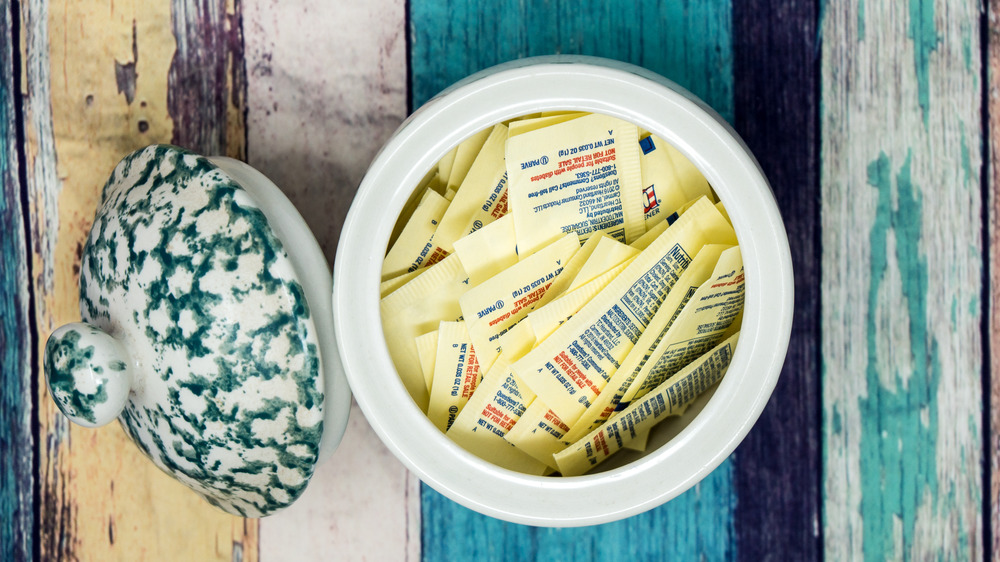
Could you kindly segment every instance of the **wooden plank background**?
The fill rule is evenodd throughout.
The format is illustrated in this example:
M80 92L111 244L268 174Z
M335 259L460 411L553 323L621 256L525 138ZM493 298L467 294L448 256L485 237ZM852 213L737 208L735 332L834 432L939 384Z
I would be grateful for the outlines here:
M0 428L0 509L0 546L5 559L29 559L35 549L33 494L36 475L33 459L33 404L31 370L32 324L29 320L28 252L25 239L24 208L19 156L21 150L18 125L17 91L19 87L15 35L15 15L6 3L0 9L0 185L0 295Z
M241 121L243 110L227 111L233 89L243 91L246 85L230 83L230 74L217 71L233 55L224 47L200 44L231 32L232 5L210 4L37 0L21 4L26 168L31 253L36 357L53 327L79 319L77 281L81 241L86 237L107 173L126 152L153 142L179 142L192 148L242 156L243 124L228 122L230 115ZM50 398L36 366L38 495L37 552L43 559L82 558L131 560L151 557L228 560L238 551L247 560L257 556L257 522L228 516L212 508L156 468L135 448L116 423L92 432L69 424ZM176 132L176 123L185 123L185 132ZM236 142L224 142L231 131Z
M247 126L249 162L282 187L300 210L332 263L342 224L355 191L372 157L406 116L406 83L405 12L402 0L373 0L363 3L337 3L320 0L300 1L293 6L277 0L246 0L243 5L244 38L248 79L248 111ZM407 536L419 537L420 519L417 482L381 443L354 404L345 438L332 459L317 469L307 493L290 508L261 524L261 558L265 560L308 560L318 553L362 553L370 560L420 560L419 540L408 540ZM317 57L316 52L331 53L330 57Z
M0 0L0 434L0 554L5 559L534 559L643 558L777 560L987 559L998 553L1000 386L1000 334L997 149L992 137L1000 111L997 7L970 0L911 0L903 4L859 0L576 2L380 0L365 3L261 0L80 0ZM768 174L785 219L796 269L795 328L781 381L762 419L733 456L694 489L662 507L617 523L581 529L541 529L503 523L459 507L418 482L379 444L357 410L341 448L318 472L306 496L289 510L260 522L222 515L152 467L113 425L95 431L70 427L46 393L39 369L40 350L53 327L78 318L76 287L79 254L106 174L123 153L152 142L172 142L198 151L244 158L282 186L304 215L332 262L344 215L368 162L408 112L460 77L505 60L552 53L588 53L639 64L678 82L706 100L739 130Z
M818 154L819 50L817 28L820 3L814 0L776 3L763 0L733 3L735 94L735 127L757 158L773 188L788 232L794 270L795 307L792 334L782 376L763 415L737 450L734 477L737 497L736 520L753 524L738 525L739 555L746 560L817 560L821 554L820 440L819 353L820 318L819 207L820 195Z
M986 312L987 318L986 341L984 345L990 357L984 361L988 368L984 377L984 384L988 382L989 393L984 392L985 425L984 432L987 436L984 451L988 456L986 467L988 474L984 487L988 492L986 507L988 514L984 514L984 530L987 538L984 550L991 553L1000 552L1000 438L1000 341L1000 196L1000 145L995 138L995 131L1000 131L1000 6L995 1L988 6L986 45L984 49L987 57L983 71L986 83L985 130L987 154L984 158L987 167L981 182L986 194L987 216L987 230L983 238L988 250L986 258L988 269L987 286L983 288L987 296Z
M886 3L845 1L828 3L823 23L823 107L821 111L822 255L822 318L825 553L828 559L894 558L933 559L979 558L983 556L982 315L983 244L980 172L982 137L979 6L975 1Z

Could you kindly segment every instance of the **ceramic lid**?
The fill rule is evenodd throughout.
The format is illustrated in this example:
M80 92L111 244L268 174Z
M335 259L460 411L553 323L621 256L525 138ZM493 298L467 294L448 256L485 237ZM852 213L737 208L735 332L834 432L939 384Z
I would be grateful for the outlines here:
M227 512L245 516L263 516L290 504L304 491L319 457L324 428L324 374L315 312L291 257L254 197L212 160L176 147L158 145L127 155L112 172L83 252L80 275L80 305L83 322L58 328L47 343L44 368L54 400L66 415L82 425L97 426L118 418L125 431L156 465Z

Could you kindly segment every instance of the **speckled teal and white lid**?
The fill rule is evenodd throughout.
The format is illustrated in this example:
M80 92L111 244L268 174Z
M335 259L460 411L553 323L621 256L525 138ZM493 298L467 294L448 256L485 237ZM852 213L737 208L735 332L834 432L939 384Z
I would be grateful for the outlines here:
M309 236L320 261L305 278L255 197L213 160L176 147L156 145L129 154L117 165L108 182L82 257L80 280L81 322L56 329L46 346L45 371L53 397L66 416L83 425L98 426L117 418L128 435L158 466L227 512L245 516L264 516L290 504L304 491L318 461L324 430L325 385L323 364L332 336L317 329L331 313L327 302L310 302L309 294L329 295L329 271L314 239ZM350 397L337 396L337 425L345 425ZM315 288L317 269L328 277ZM245 165L229 160L224 166Z

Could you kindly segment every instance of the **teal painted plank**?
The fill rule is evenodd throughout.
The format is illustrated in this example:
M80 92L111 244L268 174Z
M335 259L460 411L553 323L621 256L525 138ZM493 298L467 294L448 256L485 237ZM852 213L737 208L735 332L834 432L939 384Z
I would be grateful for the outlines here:
M906 304L910 350L914 357L925 357L930 360L914 362L908 386L893 391L883 388L880 382L877 316L869 313L866 326L868 359L865 374L868 388L878 390L859 400L863 418L860 442L863 465L906 466L912 470L888 471L878 477L870 472L862 474L861 512L867 537L864 543L865 559L874 559L891 550L892 536L884 531L892 526L894 516L900 519L903 544L913 543L917 505L924 490L936 498L939 490L933 454L913 455L910 447L896 447L882 433L888 433L908 444L934 443L938 426L938 407L941 366L936 345L928 351L926 296L928 277L926 258L920 254L922 199L914 190L911 171L913 154L911 149L902 164L894 164L883 151L867 168L868 184L878 192L874 225L869 232L871 283L868 295L869 311L878 309L882 285L890 257L894 257L898 265ZM896 233L895 256L888 254L890 232ZM893 182L896 186L897 205L892 205Z
M19 49L13 33L14 21L10 3L6 2L0 8L0 311L0 558L8 560L24 560L32 558L34 547L33 527L34 523L33 494L34 483L32 421L32 386L31 351L32 341L28 318L29 295L22 190L19 174L19 145L16 125L17 111L15 59Z
M422 543L423 561L448 560L539 560L552 561L601 560L734 560L735 554L734 503L731 463L727 462L708 476L694 489L660 508L620 521L597 526L564 529L527 527L483 516L456 504L424 485L422 493Z
M577 54L599 56L633 63L663 75L698 95L731 123L734 111L732 69L731 2L724 0L699 1L693 0L619 1L603 3L584 3L562 0L539 2L504 1L484 3L467 0L417 0L410 3L411 110L421 105L441 90L467 75L502 62L525 57L556 54Z
M982 399L983 346L981 308L983 257L981 167L981 63L978 36L968 33L980 24L980 7L977 1L910 0L906 5L845 0L828 4L822 27L821 184L823 216L822 302L824 549L828 560L938 559L977 560L984 555Z
M509 1L485 4L469 0L438 2L419 0L410 2L411 97L415 108L455 81L494 64L528 56L562 53L601 56L638 64L663 75L699 95L731 122L734 113L730 2L723 0L708 2L619 2L597 5L566 1L531 3ZM733 462L730 458L698 486L665 505L617 523L577 529L543 529L499 522L461 507L423 485L422 492L422 546L424 560L459 559L654 559L666 555L678 559L730 560L735 556Z

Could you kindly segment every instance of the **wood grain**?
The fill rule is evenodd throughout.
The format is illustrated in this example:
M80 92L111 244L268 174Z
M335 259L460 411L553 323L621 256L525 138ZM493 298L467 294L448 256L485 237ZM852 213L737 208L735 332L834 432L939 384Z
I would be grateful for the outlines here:
M485 4L468 0L437 2L411 0L411 85L414 108L459 78L494 64L526 56L559 53L596 55L635 63L667 76L701 97L732 122L734 112L731 7L728 1L700 2L624 2L594 6L565 1L545 3L498 2ZM734 516L733 460L726 461L693 489L661 507L617 523L576 529L543 529L504 523L464 509L424 485L423 489L423 553L426 560L465 558L486 559L680 559L730 560L737 555Z
M517 2L506 0L485 6L471 0L449 0L436 2L420 0L410 4L411 44L411 109L417 108L437 93L454 82L484 68L517 58L564 53L600 56L637 64L671 79L700 97L729 121L733 121L732 43L732 9L729 1L681 2L662 0L642 2L634 0L586 5L570 0L556 0L548 2Z
M18 48L14 41L14 18L10 4L5 2L0 7L0 234L0 356L0 460L0 525L0 552L4 558L25 560L33 557L35 543L33 496L35 476L33 462L34 458L31 341L29 317L28 253L25 237L24 212L19 160L20 146L17 133L19 113L16 95L15 64Z
M978 559L984 555L982 509L982 355L980 294L982 289L981 114L979 5L976 1L887 3L846 0L827 3L822 28L822 319L824 482L824 549L827 559Z
M633 558L779 559L988 558L1000 551L1000 242L1000 73L1000 11L992 1L986 26L989 75L981 60L979 2L914 0L898 3L853 0L728 3L626 1L584 8L568 0L539 3L410 0L411 110L456 79L503 60L558 52L594 54L639 63L690 88L735 124L771 178L789 230L796 270L796 329L774 403L735 455L692 491L661 508L618 523L587 529L538 529L506 524L465 510L417 484L376 440L357 410L341 450L319 470L309 492L297 506L261 524L220 514L152 467L114 426L95 431L70 428L37 380L39 352L52 328L77 318L77 257L107 172L125 152L151 142L175 142L201 151L245 157L287 190L333 260L340 226L364 168L407 111L405 3L397 0L361 4L266 0L113 1L26 0L0 3L0 464L0 550L6 559L235 559L340 558ZM981 201L983 110L990 136L987 201ZM989 434L983 440L983 360L989 361ZM980 311L988 311L989 357L984 359ZM23 88L23 138L18 133L15 87ZM985 492L979 471L986 442L990 490ZM980 107L983 78L988 79L988 108ZM980 303L983 279L989 280L989 303ZM990 267L982 277L985 239ZM33 480L41 503L31 506ZM989 232L981 231L984 202ZM38 441L30 440L36 415Z
M171 19L176 48L168 74L167 105L173 124L171 143L208 155L224 155L240 159L245 159L246 129L245 121L246 105L246 82L243 49L241 0L171 0Z
M248 80L248 161L279 185L302 213L332 265L340 229L367 165L406 115L406 73L405 16L403 0L380 0L361 3L308 0L290 4L273 0L246 0L244 4L245 51ZM417 560L420 556L419 523L419 494L414 492L414 480L378 439L355 404L345 437L333 457L317 469L306 493L291 508L261 522L261 555L263 559L326 559Z
M358 186L371 160L406 116L406 47L403 0L381 0L365 3L304 0L291 5L273 0L248 0L245 6L245 36L249 89L248 135L249 139L248 160L286 192L316 236L332 265L343 222Z
M104 182L113 165L128 151L150 143L171 141L175 127L167 97L170 87L171 65L183 63L170 23L177 5L136 2L81 2L33 0L22 4L25 120L32 279L38 354L52 328L79 319L77 288L79 257ZM125 436L116 423L95 431L71 426L57 410L41 380L38 396L40 494L39 551L42 558L141 559L160 556L175 559L256 559L256 524L221 513L154 467ZM227 126L214 114L204 130ZM200 111L208 103L187 105L183 111ZM187 127L198 119L185 114ZM229 22L223 17L214 24L224 26ZM244 86L230 83L226 91ZM183 39L197 44L197 36Z
M443 560L733 560L737 557L733 512L735 497L732 493L731 470L716 469L691 491L658 508L617 522L594 526L564 529L531 527L509 523L481 515L456 504L423 485L423 560Z
M792 335L781 378L762 416L737 450L735 472L737 503L738 545L741 560L819 560L823 554L820 530L821 497L820 418L819 318L820 314L818 128L818 62L817 29L819 6L815 0L776 3L765 0L754 0L733 4L733 28L735 84L735 127L757 158L769 180L780 207L791 247L795 280L795 306Z
M995 557L1000 555L1000 5L990 1L988 8L986 53L988 58L984 67L988 87L986 102L987 123L988 175L984 180L987 196L987 210L988 230L986 234L988 271L988 339L989 393L984 405L988 410L989 427L987 441L989 498L983 505L989 512L983 516L989 519L986 535L991 539L987 551Z

